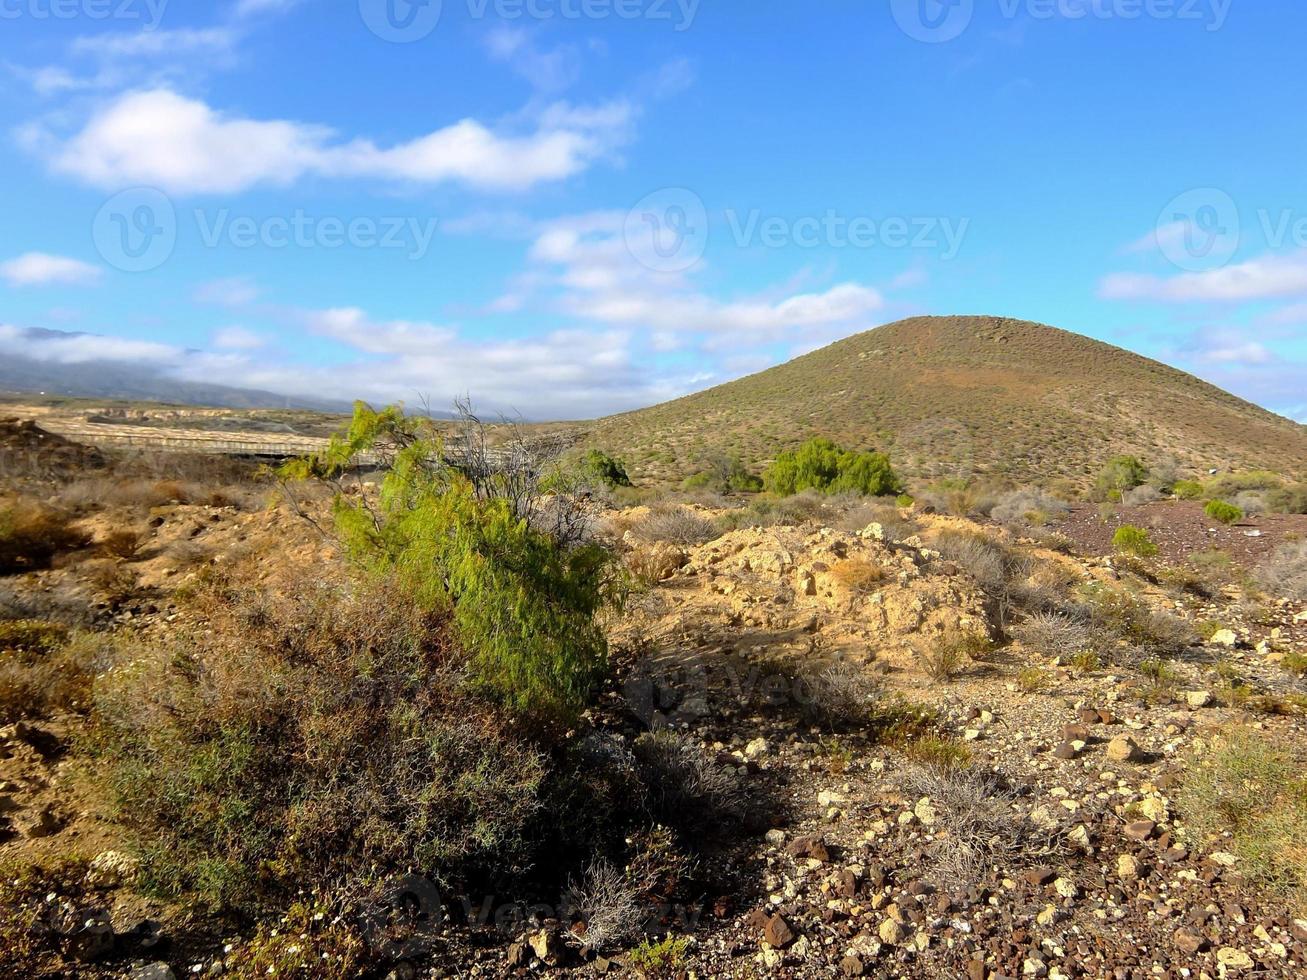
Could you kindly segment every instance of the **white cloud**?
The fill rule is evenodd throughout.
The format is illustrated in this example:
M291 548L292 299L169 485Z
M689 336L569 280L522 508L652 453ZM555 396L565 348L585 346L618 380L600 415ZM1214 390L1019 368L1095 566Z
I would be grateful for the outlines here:
M1241 263L1207 271L1185 273L1169 277L1129 273L1112 274L1102 280L1099 287L1100 298L1117 300L1149 300L1172 303L1205 302L1238 302L1264 300L1307 294L1307 252L1287 255L1268 255Z
M241 19L266 14L275 14L285 12L298 5L302 0L239 0L232 13L236 18Z
M1271 363L1274 359L1272 352L1263 344L1256 342L1246 342L1212 347L1200 352L1200 357L1207 362L1253 365Z
M265 346L267 342L263 336L240 325L233 325L217 329L213 336L213 346L229 350L251 350Z
M0 276L12 286L83 285L96 284L102 278L103 270L94 265L71 258L38 252L30 252L0 264Z
M433 183L454 182L485 190L524 190L542 182L561 180L581 172L625 142L634 112L622 102L588 108L555 103L534 114L525 133L496 132L472 118L458 121L408 142L382 148L365 139L342 141L328 127L285 120L254 120L224 113L166 88L127 93L100 110L76 135L63 141L39 129L27 137L30 148L47 154L54 169L106 189L141 183L179 194L240 192L260 185L287 186L308 175Z
M242 276L218 279L203 283L196 287L192 295L196 302L233 308L246 307L256 302L262 295L262 291L250 278Z
M661 334L681 333L698 334L705 347L804 339L826 335L832 327L865 328L871 326L865 319L884 309L885 301L878 289L858 283L842 283L822 291L775 297L758 295L727 301L716 299L695 288L690 278L697 270L675 275L655 271L632 254L621 232L626 215L616 212L598 212L561 220L543 229L528 252L533 262L552 268L555 284L562 289L557 301L563 312L611 326L648 329Z
M153 342L101 335L46 332L35 333L12 325L0 324L0 349L15 355L59 363L70 364L104 361L121 361L159 365L175 363L184 353L177 348Z
M72 41L71 53L88 55L104 59L143 58L162 56L175 57L186 55L212 56L231 53L240 36L230 28L216 28L160 30L96 34L80 37Z
M519 27L502 26L493 30L486 36L485 46L492 59L503 63L538 90L548 92L558 92L575 83L580 74L580 51L575 45L564 45L548 50L541 49L526 30Z

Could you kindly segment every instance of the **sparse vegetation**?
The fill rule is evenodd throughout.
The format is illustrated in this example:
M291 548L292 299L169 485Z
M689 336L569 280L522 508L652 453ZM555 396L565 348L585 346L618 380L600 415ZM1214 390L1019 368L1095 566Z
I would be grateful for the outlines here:
M1256 581L1274 595L1300 601L1307 600L1307 539L1281 545L1271 556L1256 569L1255 576Z
M0 576L45 568L56 555L85 547L89 541L89 535L75 524L71 515L65 511L31 499L22 498L8 503L0 503Z
M654 506L646 517L636 523L632 528L633 533L644 540L654 542L664 542L681 545L700 545L721 535L721 528L717 522L687 507L673 504L660 504Z
M1292 750L1271 745L1260 733L1233 727L1215 740L1209 752L1192 759L1178 801L1198 845L1229 847L1241 859L1241 870L1258 883L1293 902L1298 913L1307 910L1307 863L1304 859L1304 843L1307 839L1307 781L1304 777L1304 759L1295 756ZM1219 836L1229 834L1228 844Z
M1123 494L1145 483L1150 475L1148 469L1138 457L1127 455L1119 455L1111 459L1103 468L1095 479L1094 490L1097 499L1105 501L1120 501Z
M893 495L902 492L902 487L885 454L874 452L856 452L843 449L828 439L816 438L806 442L795 450L780 453L764 476L766 488L777 495L788 496L810 489L825 493L851 492L871 496Z
M1113 548L1117 553L1139 557L1155 557L1158 553L1158 548L1151 538L1147 530L1131 525L1123 525L1116 530L1113 536Z
M1223 524L1231 524L1244 518L1244 512L1238 507L1221 500L1209 500L1203 509L1208 517Z
M836 562L830 569L829 575L837 584L851 592L864 595L873 592L887 577L885 570L863 559L846 559Z

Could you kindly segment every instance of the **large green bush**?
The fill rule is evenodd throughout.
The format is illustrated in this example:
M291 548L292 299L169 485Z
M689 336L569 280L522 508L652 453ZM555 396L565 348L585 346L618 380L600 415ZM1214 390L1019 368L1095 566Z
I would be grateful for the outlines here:
M764 480L767 490L782 496L789 496L810 489L829 494L848 492L877 496L902 493L903 487L891 466L887 455L877 452L858 452L845 450L826 438L813 438L794 450L781 453L767 471Z
M379 576L394 576L424 610L449 615L466 656L471 683L524 718L548 727L569 725L586 706L592 687L606 665L606 638L595 616L616 594L615 564L604 546L562 534L576 527L557 515L570 513L565 494L557 494L546 507L531 480L539 478L532 463L521 469L477 469L465 461L466 473L444 458L440 443L416 420L406 418L395 408L378 413L359 405L350 429L321 456L288 467L287 476L335 478L364 453L384 455L391 463L374 501L367 492L335 495L335 528L348 554Z
M632 483L627 472L624 462L611 456L599 449L592 449L587 454L583 465L588 476L609 488L624 487L631 487Z
M1101 500L1119 501L1124 493L1145 483L1149 477L1149 471L1143 462L1136 457L1127 455L1119 455L1110 460L1100 472L1095 481L1095 498Z

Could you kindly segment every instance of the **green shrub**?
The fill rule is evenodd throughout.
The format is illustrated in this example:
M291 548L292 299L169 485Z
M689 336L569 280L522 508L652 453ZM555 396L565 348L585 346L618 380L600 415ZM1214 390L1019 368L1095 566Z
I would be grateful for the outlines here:
M351 427L323 455L287 466L285 475L293 478L319 474L329 478L345 470L359 453L381 451L393 460L375 504L364 495L336 494L334 509L336 530L349 555L380 578L395 577L424 611L450 616L474 686L527 719L546 727L570 725L584 708L607 662L607 643L595 615L617 597L618 576L612 555L601 544L583 540L567 517L572 513L565 494L554 497L555 511L543 510L529 473L488 470L467 475L442 461L440 444L396 408L377 413L360 404Z
M1244 515L1243 510L1222 500L1215 499L1209 501L1204 508L1206 515L1212 519L1227 525L1243 519Z
M1123 525L1118 528L1113 537L1113 548L1117 553L1132 555L1140 557L1150 557L1158 555L1158 548L1152 541L1146 530L1132 525Z
M1307 909L1307 864L1303 841L1307 841L1307 788L1302 759L1268 742L1263 733L1235 728L1214 742L1211 753L1191 759L1178 801L1188 827L1199 837L1194 843L1232 850L1241 860L1240 869L1250 879L1293 902L1299 914Z
M903 493L896 498L896 506L906 509L915 506L915 498L909 494Z
M622 460L613 458L599 449L592 449L586 455L584 465L588 475L609 488L622 487L631 487L632 483L627 473L625 465Z
M1148 480L1149 470L1136 456L1121 455L1113 458L1100 472L1095 481L1095 499L1115 501L1120 500L1122 494L1143 484Z
M413 603L408 589L361 576L341 577L317 568L287 580L235 586L250 570L237 568L230 581L218 575L193 598L208 627L175 634L166 644L122 646L114 666L97 677L86 745L119 819L139 840L147 889L167 896L193 895L218 908L272 909L298 894L334 891L417 869L440 880L486 868L510 870L523 866L546 764L542 753L522 738L511 718L469 695L457 678L463 656L447 616L426 614Z
M885 454L876 452L856 452L843 449L827 439L815 437L794 450L781 453L764 475L766 489L781 496L790 496L809 489L828 494L846 492L875 496L901 493L902 487Z
M747 493L760 492L763 488L763 482L761 478L747 470L738 457L723 455L714 455L706 459L701 470L685 480L683 485L686 490L707 489L722 493L738 492Z
M1173 494L1178 498L1184 500L1195 500L1199 499L1203 496L1204 490L1203 485L1197 481L1191 480L1179 480L1174 485L1172 489Z

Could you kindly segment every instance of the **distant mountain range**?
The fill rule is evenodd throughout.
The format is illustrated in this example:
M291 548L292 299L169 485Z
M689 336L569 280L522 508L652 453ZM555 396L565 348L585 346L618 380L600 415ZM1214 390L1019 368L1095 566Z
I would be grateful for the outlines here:
M68 363L26 356L8 346L0 360L0 391L58 396L201 405L225 408L294 408L338 412L350 409L347 402L326 399L316 400L291 397L273 392L180 380L172 377L160 366L107 359ZM90 336L80 333L28 328L22 334L33 342Z

